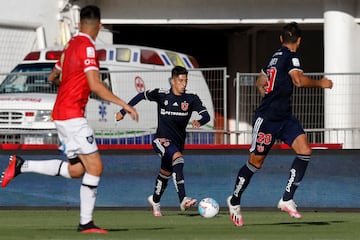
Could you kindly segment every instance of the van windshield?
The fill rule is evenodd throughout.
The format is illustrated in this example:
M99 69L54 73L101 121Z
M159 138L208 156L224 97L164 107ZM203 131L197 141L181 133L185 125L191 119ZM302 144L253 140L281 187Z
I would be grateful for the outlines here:
M38 63L36 64L20 64L8 75L6 77L0 85L0 93L35 93L57 93L58 86L55 85L48 82L47 78L55 63Z

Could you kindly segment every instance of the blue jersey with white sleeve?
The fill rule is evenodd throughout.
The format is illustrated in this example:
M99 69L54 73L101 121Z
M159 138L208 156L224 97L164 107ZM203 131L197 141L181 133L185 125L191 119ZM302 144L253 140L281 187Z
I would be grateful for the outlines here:
M300 61L297 53L290 51L287 47L283 46L273 54L271 59L266 67L260 71L267 76L267 83L265 86L265 94L259 106L255 111L255 115L271 121L283 120L292 117L292 109L291 104L294 85L290 75L291 71L303 71L300 65Z

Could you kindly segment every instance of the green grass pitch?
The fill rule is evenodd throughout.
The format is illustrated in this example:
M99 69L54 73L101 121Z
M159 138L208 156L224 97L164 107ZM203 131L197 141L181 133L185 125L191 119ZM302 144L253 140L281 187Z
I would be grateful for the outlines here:
M107 209L97 208L94 213L95 223L101 227L109 230L109 234L82 234L75 231L79 218L79 211L75 209L66 210L61 209L53 210L40 209L26 210L0 210L0 239L8 240L17 239L60 239L125 239L188 240L232 239L245 240L311 240L345 240L360 239L360 212L310 212L303 212L303 219L299 220L290 218L286 213L278 211L261 211L247 210L243 211L244 226L240 228L234 226L230 220L226 209L222 209L216 217L209 219L201 218L195 210L183 213L175 210L163 210L164 217L153 217L150 210L134 209L127 210L121 209Z

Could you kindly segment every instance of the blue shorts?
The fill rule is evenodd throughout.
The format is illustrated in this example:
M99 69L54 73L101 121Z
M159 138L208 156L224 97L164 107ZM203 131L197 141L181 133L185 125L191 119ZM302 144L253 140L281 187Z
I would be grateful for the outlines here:
M300 135L305 133L298 119L291 115L291 118L281 121L272 121L266 120L258 116L254 121L253 126L252 143L249 151L257 155L267 155L269 151L277 139L282 141L288 145L291 146L294 140Z
M172 172L173 166L172 167L173 155L177 152L181 152L181 151L176 145L171 142L171 140L164 138L155 138L152 143L152 144L154 151L158 154L161 159L161 169L165 170L169 172Z

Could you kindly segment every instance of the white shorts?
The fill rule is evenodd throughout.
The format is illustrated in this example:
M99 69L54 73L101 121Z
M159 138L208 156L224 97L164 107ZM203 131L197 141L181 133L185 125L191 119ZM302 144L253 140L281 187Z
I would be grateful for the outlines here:
M60 145L59 149L67 156L68 159L76 158L78 154L90 154L98 151L97 145L95 140L94 135L92 128L88 124L86 118L73 118L75 119L63 120L58 120L54 121L58 133L58 137L60 141Z

